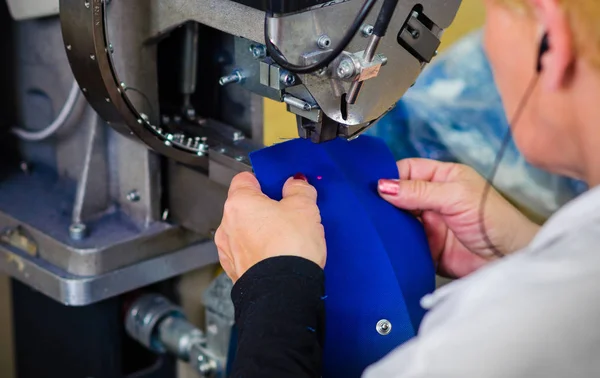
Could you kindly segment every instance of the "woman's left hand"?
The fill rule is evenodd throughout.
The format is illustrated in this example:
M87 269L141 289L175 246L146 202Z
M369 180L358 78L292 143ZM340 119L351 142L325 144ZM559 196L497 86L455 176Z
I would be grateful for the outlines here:
M280 202L272 200L262 193L259 182L251 173L241 173L234 178L230 186L228 198L225 204L223 220L215 235L215 239L221 264L228 275L234 282L250 268L261 261L275 256L298 256L309 260L324 268L326 260L326 248L323 228L319 210L316 203L317 195L316 189L311 186L301 174L299 179L290 178L285 184L283 190L283 198Z

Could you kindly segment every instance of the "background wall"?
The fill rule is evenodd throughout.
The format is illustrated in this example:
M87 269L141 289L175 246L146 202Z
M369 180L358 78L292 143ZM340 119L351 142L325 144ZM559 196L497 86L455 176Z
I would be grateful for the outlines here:
M15 378L14 372L10 302L9 280L6 276L0 275L0 378ZM286 138L296 138L296 129L294 116L286 112L285 107L281 103L265 100L265 144L271 144ZM463 0L462 6L452 27L447 30L442 41L442 50L461 36L481 26L483 22L484 11L482 0ZM197 272L186 276L181 285L184 307L199 325L201 323L200 298L199 291L192 289L198 286L205 286L212 276L212 272L206 270L202 272ZM184 368L181 375L189 377L193 376Z

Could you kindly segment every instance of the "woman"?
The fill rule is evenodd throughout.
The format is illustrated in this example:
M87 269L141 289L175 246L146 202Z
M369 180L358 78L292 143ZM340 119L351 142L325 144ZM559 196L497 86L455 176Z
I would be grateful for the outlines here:
M488 15L484 42L509 119L516 113L530 85L535 85L519 123L512 126L516 144L530 163L547 170L585 181L592 189L560 210L541 230L495 193L487 199L484 223L493 249L480 230L478 208L484 185L483 179L465 166L425 160L405 160L398 163L402 181L381 179L378 189L383 198L401 209L420 210L439 273L461 279L424 298L421 304L429 310L416 337L365 371L364 377L600 377L600 331L597 326L600 315L600 288L595 282L600 273L600 102L600 2L596 0L486 0ZM314 189L298 175L286 183L282 202L274 202L264 196L255 177L245 173L234 180L216 239L223 267L236 283L232 295L241 336L233 377L319 377L323 310L320 296L323 291L323 271L327 255ZM549 49L539 53L543 33L548 35Z

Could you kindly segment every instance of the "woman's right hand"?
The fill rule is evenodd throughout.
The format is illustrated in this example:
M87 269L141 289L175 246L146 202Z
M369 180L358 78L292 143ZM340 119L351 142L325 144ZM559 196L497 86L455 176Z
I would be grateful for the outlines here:
M487 263L498 258L498 254L506 255L526 247L539 230L539 226L529 220L498 193L491 188L485 204L484 223L488 239L484 236L480 216L480 205L486 181L472 169L467 166L424 159L408 159L397 162L401 180L380 180L378 188L381 196L396 207L413 212L422 212L420 216L426 231L433 257L438 267L438 272L446 277L460 278L476 270ZM491 248L489 242L493 244Z

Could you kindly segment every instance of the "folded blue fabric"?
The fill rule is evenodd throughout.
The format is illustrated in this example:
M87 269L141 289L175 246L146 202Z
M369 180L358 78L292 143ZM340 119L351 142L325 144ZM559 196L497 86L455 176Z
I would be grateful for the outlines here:
M325 231L328 253L326 269L326 330L323 378L348 378L359 377L364 369L384 356L393 349L414 336L425 313L419 303L421 297L435 289L435 271L422 224L411 215L399 210L380 198L377 192L377 181L382 178L398 178L398 172L393 156L383 141L377 138L362 136L351 143L340 139L321 144L315 144L307 140L297 139L255 152L250 157L257 177L265 194L276 200L281 200L284 182L296 173L303 173L318 192L318 202ZM390 334L382 335L376 329L377 322L386 319L392 326Z

